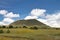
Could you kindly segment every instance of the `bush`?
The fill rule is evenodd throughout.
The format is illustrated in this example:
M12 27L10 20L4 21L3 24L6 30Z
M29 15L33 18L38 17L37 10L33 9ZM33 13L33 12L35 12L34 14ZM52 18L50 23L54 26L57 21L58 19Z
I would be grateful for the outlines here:
M2 28L6 28L6 26L2 26Z
M35 25L34 27L30 27L30 29L34 29L37 30L38 29Z
M56 30L60 30L60 28L55 28Z
M25 26L23 26L23 28L28 28Z
M9 28L13 28L13 26L11 25L9 25Z
M4 33L4 31L2 30L0 30L0 33Z
M32 28L37 29L38 29L36 26Z
M6 33L10 33L10 32L9 28Z
M1 25L0 28L2 28Z
M17 26L14 28L19 28Z
M19 28L21 28L20 26Z

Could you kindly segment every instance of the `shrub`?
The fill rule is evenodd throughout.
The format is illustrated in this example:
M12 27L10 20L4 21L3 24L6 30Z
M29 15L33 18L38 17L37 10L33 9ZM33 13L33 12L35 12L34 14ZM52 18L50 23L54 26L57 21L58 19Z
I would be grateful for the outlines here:
M1 25L0 28L2 28Z
M34 29L38 29L35 25L33 28Z
M23 26L23 28L28 28L25 26Z
M4 33L4 31L2 30L0 30L0 33Z
M9 25L9 28L13 28L13 26L11 25Z
M9 28L6 33L10 33L10 32Z
M33 27L28 28L31 29L33 29Z
M56 30L60 30L60 28L55 28Z
M17 26L14 28L19 28Z
M6 28L6 26L2 26L2 28Z
M19 28L21 28L20 26Z
M34 27L30 27L30 29L34 29L37 30L38 29L35 25Z

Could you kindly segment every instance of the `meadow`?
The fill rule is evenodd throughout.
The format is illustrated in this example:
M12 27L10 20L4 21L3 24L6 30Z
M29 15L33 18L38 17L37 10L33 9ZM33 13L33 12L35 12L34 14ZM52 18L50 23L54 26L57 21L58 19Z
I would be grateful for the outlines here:
M4 33L0 33L0 40L60 40L60 29L56 30L57 29L39 29L37 30L24 28L10 28L10 30L9 28L10 33L6 33L6 31L9 29L6 28L0 28L1 31L1 29L5 32Z

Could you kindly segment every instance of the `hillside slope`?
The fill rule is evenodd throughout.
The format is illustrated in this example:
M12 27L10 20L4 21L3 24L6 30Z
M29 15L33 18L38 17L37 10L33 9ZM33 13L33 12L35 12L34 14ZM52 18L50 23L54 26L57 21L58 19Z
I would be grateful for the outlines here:
M9 25L18 26L33 26L44 27L49 27L47 25L43 24L43 23L38 21L35 19L31 19L29 20L19 20L12 23Z

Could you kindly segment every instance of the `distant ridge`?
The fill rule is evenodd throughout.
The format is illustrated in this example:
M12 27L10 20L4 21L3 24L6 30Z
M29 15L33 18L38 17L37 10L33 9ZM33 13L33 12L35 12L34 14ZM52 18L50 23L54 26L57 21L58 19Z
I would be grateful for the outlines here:
M24 26L24 25L29 27L30 26L38 26L39 28L42 27L50 27L46 25L41 22L37 21L39 20L34 19L30 19L28 20L19 20L12 23L9 25L18 26Z

